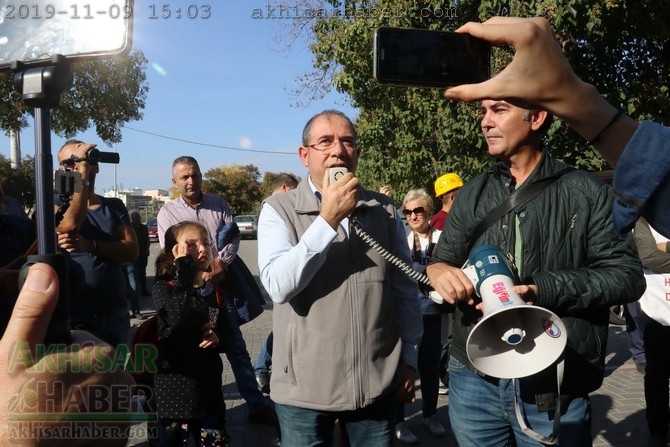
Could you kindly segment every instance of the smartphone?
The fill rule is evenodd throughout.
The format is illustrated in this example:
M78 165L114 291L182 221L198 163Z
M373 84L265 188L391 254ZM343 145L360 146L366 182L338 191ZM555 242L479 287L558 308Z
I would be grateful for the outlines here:
M374 42L373 78L381 83L398 85L436 88L482 82L490 78L490 66L491 58L490 43L466 34L461 34L452 32L405 28L381 27L375 31Z
M333 168L329 168L328 170L329 180L329 184L332 184L331 185L341 178L341 177L349 171L346 167L335 167Z

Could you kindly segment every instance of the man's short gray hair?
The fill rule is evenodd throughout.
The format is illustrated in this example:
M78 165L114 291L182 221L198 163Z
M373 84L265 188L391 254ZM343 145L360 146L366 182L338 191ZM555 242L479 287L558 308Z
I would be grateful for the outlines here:
M346 120L350 127L355 138L357 139L357 135L355 127L353 123L349 117L341 111L334 109L328 109L318 113L310 118L307 122L303 130L302 137L302 145L306 146L310 144L312 127L316 119L322 116L338 116Z

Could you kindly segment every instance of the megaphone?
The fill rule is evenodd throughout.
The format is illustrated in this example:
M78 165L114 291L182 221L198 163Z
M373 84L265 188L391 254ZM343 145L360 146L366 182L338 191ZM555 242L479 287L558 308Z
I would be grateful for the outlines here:
M498 246L492 245L482 245L471 251L464 271L471 280L484 305L484 316L469 334L466 347L467 356L474 367L489 376L506 379L527 377L545 369L557 360L563 351L567 342L566 327L559 317L552 312L539 306L528 305L511 289L514 285L514 277L506 258Z

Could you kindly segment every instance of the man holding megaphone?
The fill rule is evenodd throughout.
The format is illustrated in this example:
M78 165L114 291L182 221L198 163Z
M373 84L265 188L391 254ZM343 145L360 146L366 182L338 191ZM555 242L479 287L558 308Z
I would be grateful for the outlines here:
M457 303L449 361L450 381L449 413L452 430L460 447L503 447L514 441L517 446L557 445L574 447L592 445L589 393L599 388L603 381L610 306L636 300L645 289L644 278L631 235L617 236L611 219L612 201L607 185L591 174L570 168L550 156L542 141L553 119L546 111L521 109L503 101L484 100L481 105L481 127L491 156L496 159L491 167L465 184L455 201L427 272L432 285L445 302Z

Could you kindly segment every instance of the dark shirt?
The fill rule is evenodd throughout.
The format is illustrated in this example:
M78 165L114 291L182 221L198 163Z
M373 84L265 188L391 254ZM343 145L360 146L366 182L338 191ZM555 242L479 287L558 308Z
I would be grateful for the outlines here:
M141 223L137 225L132 224L137 236L138 247L140 255L148 255L150 251L150 243L147 225Z
M81 316L93 314L108 315L127 307L125 286L120 288L119 284L126 284L121 264L104 260L94 255L87 253L71 253L71 261L70 266L73 280L70 292L70 300L71 316ZM86 218L79 232L82 236L92 240L108 242L114 242L119 240L119 226L130 226L130 220L126 207L120 199L100 197L101 201L100 207L94 210L88 209Z
M26 217L10 214L2 214L0 217L0 267L6 265L20 256L22 256L36 239L36 233L35 222Z
M158 355L157 372L154 377L159 417L174 419L201 419L207 416L221 416L226 412L221 391L223 366L220 353L226 345L226 341L229 337L230 326L227 322L227 313L224 301L219 302L215 289L209 283L201 289L196 289L186 283L159 281L154 285L152 292L157 311ZM208 322L213 322L221 344L216 347L202 348L198 346L203 337L202 328Z

